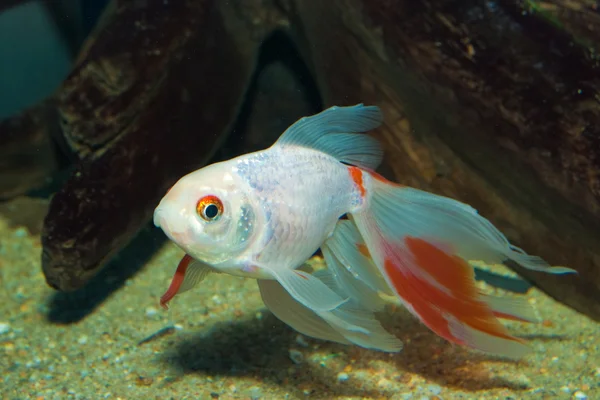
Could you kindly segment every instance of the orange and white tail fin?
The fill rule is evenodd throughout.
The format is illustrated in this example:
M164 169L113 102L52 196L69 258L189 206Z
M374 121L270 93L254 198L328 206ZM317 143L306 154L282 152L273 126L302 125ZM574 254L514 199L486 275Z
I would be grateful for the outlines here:
M352 219L363 237L373 260L383 274L388 284L407 308L437 334L452 342L490 353L514 357L521 357L529 348L521 340L511 336L497 318L504 318L527 321L536 319L527 302L512 301L483 296L475 286L474 272L467 260L481 260L488 263L499 263L509 258L528 268L555 273L564 273L573 271L565 268L552 268L540 258L528 255L512 245L489 221L482 217L471 207L457 201L418 190L393 184L372 173L366 208L352 215Z

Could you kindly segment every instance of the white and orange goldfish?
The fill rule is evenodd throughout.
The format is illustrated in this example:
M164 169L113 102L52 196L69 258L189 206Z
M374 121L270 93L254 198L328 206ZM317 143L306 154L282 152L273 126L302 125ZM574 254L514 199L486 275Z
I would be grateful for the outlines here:
M402 342L382 327L374 314L386 305L386 296L393 296L433 331L450 342L487 352L512 357L520 357L528 348L521 340L510 335L497 317L526 321L536 320L528 302L482 295L476 288L473 269L467 260L479 260L492 264L510 259L527 268L554 273L574 272L569 268L551 267L539 257L531 256L509 243L505 236L471 207L455 200L393 183L375 173L383 155L379 142L364 133L382 124L382 115L378 107L360 105L330 108L314 116L302 118L287 129L270 148L204 167L181 178L164 197L154 212L154 223L186 253L178 267L170 287L160 300L163 306L177 294L190 289L212 271L258 279L261 295L267 307L280 319L298 331L312 337L392 352L401 350ZM311 273L300 268L320 247L328 268Z

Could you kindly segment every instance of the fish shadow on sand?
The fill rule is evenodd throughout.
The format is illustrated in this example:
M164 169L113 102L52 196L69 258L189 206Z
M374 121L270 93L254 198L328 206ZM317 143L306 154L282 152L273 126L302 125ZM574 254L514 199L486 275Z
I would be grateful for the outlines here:
M449 344L429 331L408 314L395 315L391 326L384 322L406 344L400 353L391 354L306 338L309 346L303 346L295 339L298 334L265 310L263 319L245 319L233 322L216 324L206 333L184 339L163 355L163 361L176 370L178 374L200 374L210 376L249 376L269 384L282 385L291 393L301 397L307 395L298 388L309 388L317 394L331 394L347 396L365 396L378 397L416 390L411 382L411 374L418 374L429 382L459 390L472 392L494 389L508 389L516 392L529 389L524 383L493 375L484 362L509 364L516 368L523 363L476 353ZM372 380L353 383L352 373L361 370L373 375ZM347 364L352 366L349 381L340 382L337 376ZM385 378L391 381L391 387L377 387L377 381L385 376L375 376L383 370L387 371ZM296 363L290 359L290 350L299 351L304 361ZM328 360L332 357L337 358L335 367ZM389 372L397 369L397 373Z
M73 292L57 292L49 299L47 318L49 322L59 324L69 324L78 322L85 318L92 313L114 292L125 285L127 281L146 265L155 252L166 240L164 236L160 230L148 226L141 231L126 248L117 254L114 259L83 287Z
M333 371L305 358L316 351L329 355L342 356L347 346L330 343L307 340L309 346L299 344L296 340L298 333L288 327L266 310L262 319L249 318L230 323L217 323L206 333L185 339L177 344L162 356L164 362L176 370L176 375L196 374L225 377L251 377L259 380L265 384L282 386L294 397L304 397L308 394L303 390L308 390L319 398L325 394L349 396L358 396L381 397L381 391L352 385L347 383L338 384L336 376L339 371ZM293 362L290 357L290 350L300 352L302 361Z

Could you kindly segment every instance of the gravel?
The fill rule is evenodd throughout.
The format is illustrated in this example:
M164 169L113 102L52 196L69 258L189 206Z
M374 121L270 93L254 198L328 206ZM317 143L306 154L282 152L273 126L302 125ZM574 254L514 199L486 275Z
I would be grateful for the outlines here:
M445 399L600 399L600 352L599 325L533 289L526 295L545 323L537 324L506 323L510 330L528 341L534 351L523 360L514 362L486 356L451 345L431 333L404 310L391 308L381 315L382 322L404 341L404 350L398 354L390 354L315 340L298 334L273 317L263 306L255 281L221 274L212 274L197 288L175 298L168 312L160 308L157 301L168 285L182 253L170 243L160 244L158 232L146 232L84 291L60 295L46 285L40 266L40 240L21 226L12 223L12 216L0 214L0 281L4 295L0 308L0 398L5 399L220 399ZM490 294L508 295L482 284L482 290ZM146 260L143 255L149 248L156 251ZM144 266L135 274L131 269L136 263Z

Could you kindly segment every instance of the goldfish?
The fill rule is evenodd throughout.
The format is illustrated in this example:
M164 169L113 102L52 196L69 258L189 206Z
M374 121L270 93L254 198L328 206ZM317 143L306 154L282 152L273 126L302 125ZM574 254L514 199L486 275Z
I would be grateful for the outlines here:
M393 300L401 304L433 332L451 343L488 353L511 357L521 357L530 349L523 340L512 335L499 320L536 321L535 313L527 301L486 295L476 288L471 259L496 264L511 260L529 269L559 274L575 271L565 267L552 267L540 257L530 255L510 243L504 235L472 207L456 200L389 181L375 171L384 158L380 142L366 133L383 125L383 115L378 106L357 105L343 107L335 106L293 123L269 148L206 166L184 176L171 187L154 211L154 224L163 230L167 237L185 252L168 289L161 298L163 308L176 295L191 289L214 271L256 279L262 300L276 317L297 331L310 337L387 352L399 352L403 343L382 326L375 315ZM326 268L309 271L305 264L320 248Z

